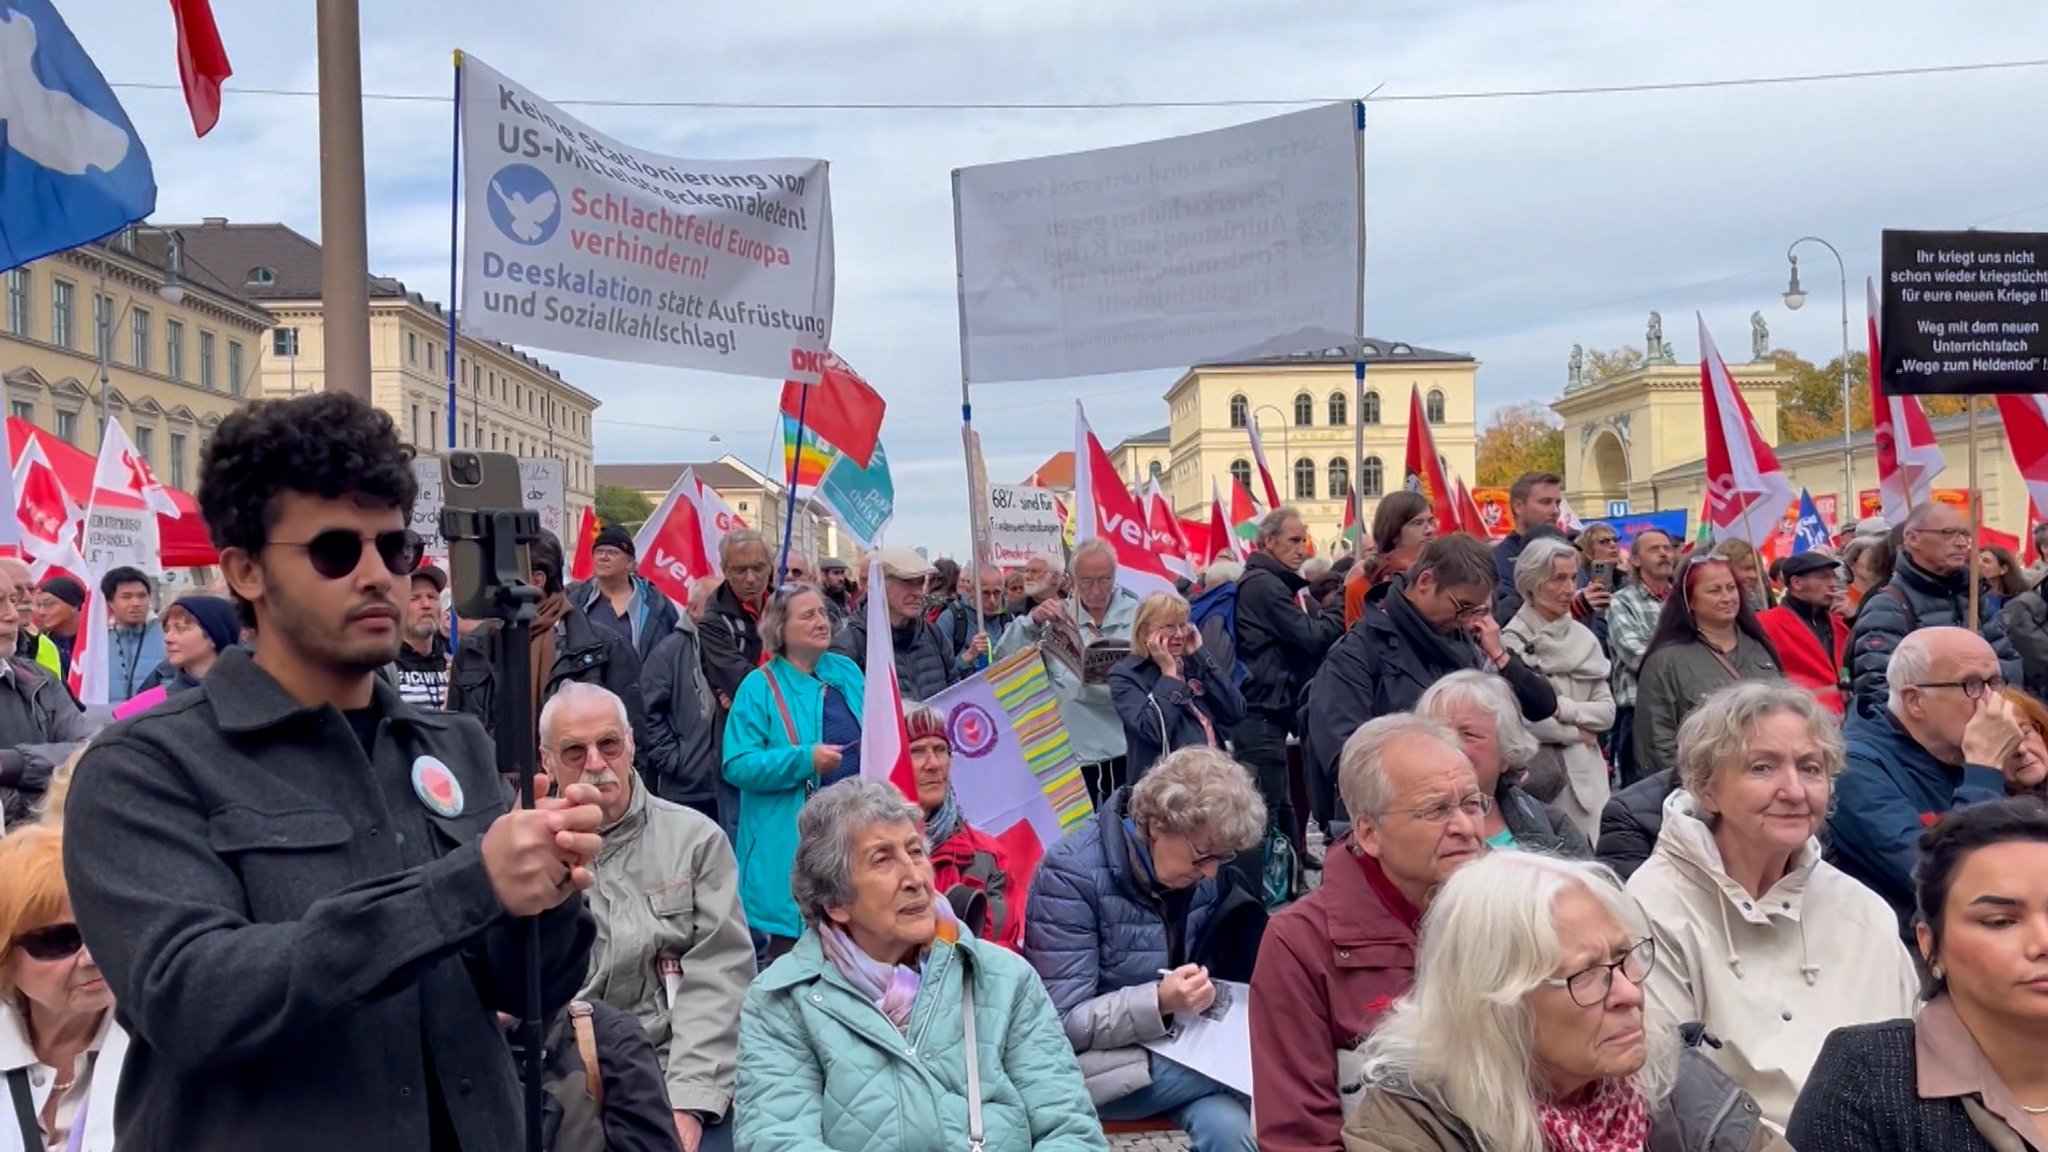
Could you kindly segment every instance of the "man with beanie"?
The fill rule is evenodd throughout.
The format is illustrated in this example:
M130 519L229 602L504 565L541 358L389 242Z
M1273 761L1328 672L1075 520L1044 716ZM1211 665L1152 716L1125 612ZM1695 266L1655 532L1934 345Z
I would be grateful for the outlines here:
M1786 594L1778 606L1758 613L1758 620L1781 656L1788 681L1813 693L1817 701L1839 716L1845 712L1845 661L1851 633L1838 560L1817 550L1782 559Z
M450 664L447 618L440 599L448 584L447 572L434 565L424 563L412 574L402 643L391 669L402 698L416 707L436 710L445 706Z
M56 575L45 578L38 591L36 614L38 629L56 646L60 664L59 679L68 678L86 593L84 586L77 580L68 576Z
M673 631L680 613L674 603L650 582L636 574L635 547L630 533L616 524L601 529L591 550L594 578L577 584L567 590L571 605L586 615L593 626L608 630L626 641L642 664L650 658L656 646Z

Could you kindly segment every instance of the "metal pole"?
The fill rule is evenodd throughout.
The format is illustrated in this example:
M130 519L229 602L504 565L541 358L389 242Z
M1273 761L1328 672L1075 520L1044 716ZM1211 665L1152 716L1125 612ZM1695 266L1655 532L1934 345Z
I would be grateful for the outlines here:
M1842 402L1844 433L1843 449L1844 485L1842 508L1854 508L1855 492L1853 469L1853 444L1851 428L1851 376L1849 330L1849 314L1845 265L1837 252L1836 256L1841 289L1842 369ZM1838 509L1838 522L1843 514Z
M1968 399L1968 417L1967 448L1969 483L1970 532L1970 556L1965 569L1969 576L1969 629L1974 632L1980 627L1980 595L1982 580L1977 571L1978 538L1981 532L1981 494L1979 489L1977 433L1978 397L1971 395Z
M451 453L457 446L459 396L457 372L459 277L459 256L460 238L458 228L460 205L463 109L462 92L463 53L458 48L453 55L453 119L451 157L451 181L449 288L446 363L447 397L446 443Z
M1365 452L1363 411L1367 377L1365 311L1366 219L1365 196L1365 143L1366 109L1364 100L1354 101L1355 121L1355 165L1357 208L1357 244L1358 248L1354 328L1357 341L1354 363L1353 440L1354 453L1350 478L1350 498L1356 535L1351 545L1353 556L1362 554L1362 544L1368 532L1363 501L1362 470ZM1342 534L1340 514L1340 539Z
M327 391L350 393L368 403L371 399L369 309L359 11L358 0L317 0L318 101L321 179L323 336Z
M986 617L982 608L979 584L979 573L988 525L975 522L979 515L974 500L975 455L971 421L972 411L964 279L964 252L960 213L960 169L951 172L955 243L956 277L956 303L961 370L961 410L963 422L963 451L967 472L970 525L970 584L978 634L986 634ZM1076 458L1075 470L1090 467L1090 461Z
M99 262L98 284L93 303L93 314L95 326L95 350L99 376L98 405L98 441L95 446L96 453L105 441L110 412L109 388L110 382L109 362L112 334L111 298L107 294L107 261L106 250L103 243L98 250Z

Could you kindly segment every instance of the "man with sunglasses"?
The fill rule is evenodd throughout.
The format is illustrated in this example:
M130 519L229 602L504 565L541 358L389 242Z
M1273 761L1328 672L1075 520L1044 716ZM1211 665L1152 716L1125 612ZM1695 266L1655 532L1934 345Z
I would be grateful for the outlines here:
M519 1078L496 1017L525 1009L525 917L538 917L543 1019L561 1009L584 978L594 928L582 902L603 816L596 790L581 784L531 810L513 811L488 738L471 718L413 709L379 673L401 643L401 594L422 550L407 525L417 492L410 454L388 416L343 393L255 402L224 419L203 457L199 500L239 616L261 636L256 651L225 650L199 687L104 731L85 754L66 812L65 871L77 920L133 1037L121 1083L117 1138L129 1152L222 1148L452 1150L518 1147L521 1132Z
M1477 539L1461 533L1439 537L1424 547L1419 559L1335 645L1305 694L1306 762L1328 786L1334 786L1338 754L1354 732L1370 718L1413 710L1425 689L1451 672L1474 669L1499 673L1509 684L1525 717L1535 721L1555 714L1558 698L1548 679L1503 646L1492 610L1495 553Z
M1866 595L1854 623L1849 647L1852 682L1852 709L1876 716L1885 709L1888 693L1886 665L1903 638L1916 629L1945 626L1969 627L1970 582L1977 579L1970 527L1964 514L1948 504L1932 500L1913 509L1904 525L1891 581ZM1993 649L2006 682L2023 683L2023 665L2000 617L1982 608L1980 594L1980 618L1976 630Z
M593 785L604 813L604 847L595 869L599 882L585 895L600 928L582 998L603 1000L636 1016L657 1051L665 1087L664 1101L685 1152L717 1152L731 1148L732 1126L723 1122L733 1100L741 1003L755 972L755 956L739 897L738 866L732 848L713 818L652 795L633 770L634 740L623 701L598 686L570 684L541 712L541 762L557 783Z
M1886 899L1899 915L1902 931L1910 937L1914 906L1912 876L1922 832L1942 814L1967 804L2003 798L2023 762L2014 756L2025 731L2017 711L1999 692L2005 683L1998 658L1985 638L1960 627L1931 627L1910 632L1890 655L1887 668L1888 696L1881 712L1852 712L1843 730L1847 756L1845 769L1835 785L1834 806L1829 818L1829 861Z

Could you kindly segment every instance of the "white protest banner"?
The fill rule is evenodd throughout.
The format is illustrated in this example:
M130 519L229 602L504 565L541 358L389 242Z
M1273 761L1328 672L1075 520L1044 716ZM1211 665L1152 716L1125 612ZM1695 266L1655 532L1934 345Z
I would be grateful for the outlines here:
M1020 567L1036 556L1042 556L1058 567L1065 564L1063 546L1064 524L1053 493L1048 489L1015 485L991 486L988 492L990 517L988 537L991 563L1002 568Z
M82 556L91 573L101 575L115 567L135 567L154 579L161 576L156 515L148 510L113 507L95 504L88 511L83 539Z
M174 517L179 511L117 421L107 423L96 464L83 535L82 558L95 579L116 566L136 567L154 579L162 577L158 513L167 509Z
M564 540L566 525L564 462L554 458L521 457L519 463L526 507L538 511L542 528L564 541L565 547L573 547L573 541Z
M467 334L480 338L624 361L773 378L814 380L829 342L834 282L827 165L817 159L689 160L641 150L598 132L471 56L461 62L466 226L461 314Z
M445 568L449 562L448 546L440 531L440 515L443 505L443 486L440 458L435 456L416 456L412 462L418 489L409 527L423 539L423 559Z
M1353 105L1344 102L1219 130L1121 147L959 169L954 180L964 375L973 383L1067 377L1250 359L1353 344L1360 276L1359 197Z

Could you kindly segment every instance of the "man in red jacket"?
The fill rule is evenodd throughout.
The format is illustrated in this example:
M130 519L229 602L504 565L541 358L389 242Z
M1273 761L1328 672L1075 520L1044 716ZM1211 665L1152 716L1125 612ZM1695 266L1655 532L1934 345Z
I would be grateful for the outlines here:
M1820 552L1805 552L1785 559L1782 564L1787 591L1781 604L1758 614L1759 621L1780 653L1788 680L1813 691L1820 702L1838 715L1843 714L1846 683L1842 672L1851 632L1845 614L1848 610L1837 559Z

